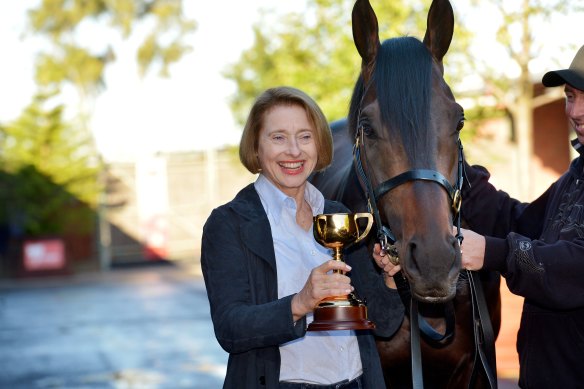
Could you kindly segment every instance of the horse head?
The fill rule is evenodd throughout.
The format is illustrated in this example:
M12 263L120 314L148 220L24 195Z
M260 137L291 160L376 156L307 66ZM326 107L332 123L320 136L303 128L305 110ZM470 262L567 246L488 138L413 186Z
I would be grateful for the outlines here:
M461 267L460 244L452 232L459 206L462 181L462 150L458 135L464 123L464 113L443 77L444 70L442 60L450 45L454 26L453 10L448 0L434 0L429 11L425 36L423 42L413 37L392 38L380 43L377 18L368 0L357 0L353 8L352 21L354 42L362 60L361 72L354 89L348 121L351 134L356 144L355 162L361 171L362 183L368 193L370 207L378 212L379 231L385 230L385 238L389 237L397 251L402 270L410 285L412 296L420 301L437 303L451 300L456 292L456 283Z

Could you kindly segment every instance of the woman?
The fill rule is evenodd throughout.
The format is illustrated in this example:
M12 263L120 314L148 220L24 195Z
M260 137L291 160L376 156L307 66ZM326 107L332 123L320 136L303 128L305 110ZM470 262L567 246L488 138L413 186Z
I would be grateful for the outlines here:
M216 336L221 346L230 353L224 388L302 388L301 383L315 384L310 388L384 388L383 376L371 331L351 331L305 332L315 306L325 297L347 294L357 287L357 295L368 302L369 317L376 323L379 336L391 336L401 324L403 309L397 292L385 285L365 247L356 248L346 255L346 263L331 260L330 253L315 241L312 234L312 221L315 214L349 212L343 205L325 200L320 192L307 181L311 173L326 168L332 160L332 137L327 121L317 104L302 91L288 87L278 87L266 91L259 96L251 110L240 141L240 160L251 173L259 173L257 180L245 188L230 202L214 210L204 226L201 261ZM331 271L336 269L348 272L353 268L352 277Z

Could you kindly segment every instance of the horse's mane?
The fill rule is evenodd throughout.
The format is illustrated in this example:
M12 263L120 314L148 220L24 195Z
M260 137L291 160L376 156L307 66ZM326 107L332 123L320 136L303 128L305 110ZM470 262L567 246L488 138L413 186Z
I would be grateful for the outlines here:
M425 45L419 40L413 37L400 37L386 40L380 47L376 60L375 69L372 80L376 92L383 123L385 127L392 130L390 135L395 142L401 140L406 154L416 159L410 163L431 166L431 162L426 159L431 155L427 152L432 145L428 144L430 137L423 136L429 129L430 100L432 65L432 58ZM358 115L365 90L361 74L356 83L351 100L349 112L349 128L353 139L357 126Z

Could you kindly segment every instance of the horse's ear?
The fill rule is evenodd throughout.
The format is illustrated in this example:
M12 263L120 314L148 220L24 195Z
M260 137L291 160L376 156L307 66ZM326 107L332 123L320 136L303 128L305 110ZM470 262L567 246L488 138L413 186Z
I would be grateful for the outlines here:
M368 83L373 73L375 65L375 61L380 44L378 33L378 22L375 14L368 0L357 0L353 8L352 15L352 28L354 41L357 49L362 59L362 73L365 85Z
M441 63L444 56L448 50L452 39L454 27L454 19L453 10L449 0L433 0L429 10L427 21L427 29L424 39L424 43L428 48L437 62Z

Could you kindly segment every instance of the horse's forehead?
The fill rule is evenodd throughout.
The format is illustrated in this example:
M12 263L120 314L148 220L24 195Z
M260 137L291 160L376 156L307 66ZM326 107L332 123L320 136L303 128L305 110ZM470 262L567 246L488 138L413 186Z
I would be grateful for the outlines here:
M372 99L368 99L364 101L364 105L362 109L362 114L364 117L373 118L377 118L380 120L381 113L380 109L379 102L376 98Z
M419 110L430 109L430 115L425 132L428 132L427 136L431 136L430 130L436 126L442 128L444 127L441 123L452 119L462 108L456 101L454 96L449 86L440 73L433 72L432 80L432 84L430 88L430 107L417 107ZM393 127L392 123L384 123L381 112L384 109L377 98L375 89L371 88L367 94L363 99L363 104L360 111L360 119L367 118L373 121L372 125L384 128L386 132L398 135L399 129Z
M399 140L399 130L393 127L391 123L384 123L381 113L381 108L378 100L375 98L365 103L361 114L363 118L367 118L370 122L373 127L378 128L377 136L383 139L392 140L393 143L388 144L388 146L395 144L395 140Z
M440 65L433 61L432 70L432 99L439 98L446 102L456 103L455 98L452 92L450 86L446 82L443 76L443 71Z

